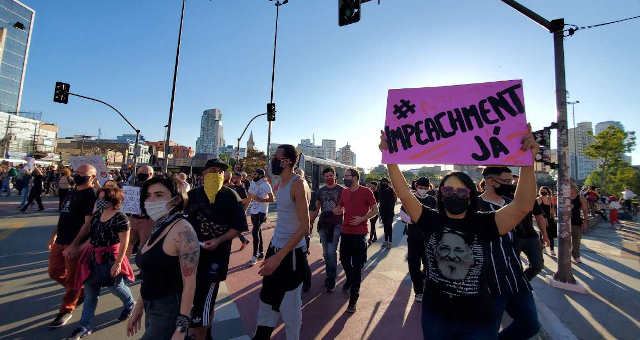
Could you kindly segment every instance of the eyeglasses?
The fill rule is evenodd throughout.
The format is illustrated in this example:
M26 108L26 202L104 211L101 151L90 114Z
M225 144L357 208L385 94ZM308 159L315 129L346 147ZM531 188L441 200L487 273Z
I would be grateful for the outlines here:
M448 186L446 186L441 188L441 192L444 197L451 197L455 195L459 198L468 198L470 197L470 193L471 191L467 188L455 188Z

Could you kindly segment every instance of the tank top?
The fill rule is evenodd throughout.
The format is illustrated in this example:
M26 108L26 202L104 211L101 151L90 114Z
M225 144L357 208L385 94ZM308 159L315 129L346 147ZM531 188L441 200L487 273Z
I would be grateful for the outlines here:
M171 256L165 253L163 246L164 241L169 232L167 232L161 239L143 253L139 253L136 257L136 264L141 270L142 281L140 290L143 300L152 300L182 293L182 279L179 260L179 256Z
M571 224L580 226L583 222L583 220L581 216L581 207L582 209L580 196L579 195L575 198L571 200L572 207L571 212Z
M290 181L285 186L281 183L276 193L277 211L277 218L275 230L271 242L272 245L277 248L283 248L296 232L299 224L295 204L291 199L291 184L301 177L294 175ZM296 245L296 248L306 246L304 238Z
M540 206L547 221L551 221L551 206L546 204L541 200Z

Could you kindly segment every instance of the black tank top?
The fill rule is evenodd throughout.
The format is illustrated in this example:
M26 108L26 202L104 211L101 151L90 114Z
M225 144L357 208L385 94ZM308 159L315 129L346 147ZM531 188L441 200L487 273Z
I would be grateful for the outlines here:
M547 221L552 221L551 216L551 206L546 204L541 200L540 206Z
M139 253L136 257L136 264L141 270L142 281L140 290L143 300L152 300L182 293L182 278L179 260L179 256L173 256L167 255L163 249L163 244L165 239L169 232L167 232L161 239L143 253Z
M581 200L579 195L575 197L577 198L571 199L572 208L571 213L571 221L572 225L574 225L581 226L583 222L581 215Z

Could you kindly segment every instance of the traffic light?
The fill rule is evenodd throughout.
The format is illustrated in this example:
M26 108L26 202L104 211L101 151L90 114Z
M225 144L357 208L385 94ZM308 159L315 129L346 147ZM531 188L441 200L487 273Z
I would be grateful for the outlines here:
M54 93L53 101L59 103L67 104L68 102L68 98L69 94L70 86L68 83L58 82L56 82Z
M275 115L276 111L275 107L275 103L267 103L267 120L270 121L275 121Z
M360 21L361 1L359 0L338 0L339 16L339 26L343 26L351 24Z

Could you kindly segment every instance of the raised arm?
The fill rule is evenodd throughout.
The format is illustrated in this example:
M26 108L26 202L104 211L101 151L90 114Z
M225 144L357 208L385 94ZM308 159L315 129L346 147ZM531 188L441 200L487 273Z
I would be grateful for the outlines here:
M533 165L520 167L520 178L517 185L515 193L514 200L510 203L496 212L495 217L496 222L500 234L503 235L512 230L533 208L536 197L536 180L534 172ZM534 159L538 152L539 146L536 142L531 131L531 127L528 126L529 133L523 138L521 150L525 151L530 149Z
M401 201L411 219L415 223L420 219L422 212L422 205L420 202L411 192L408 185L397 164L387 164L390 179L395 190L396 195ZM383 130L381 133L379 147L381 151L388 150L387 140Z

